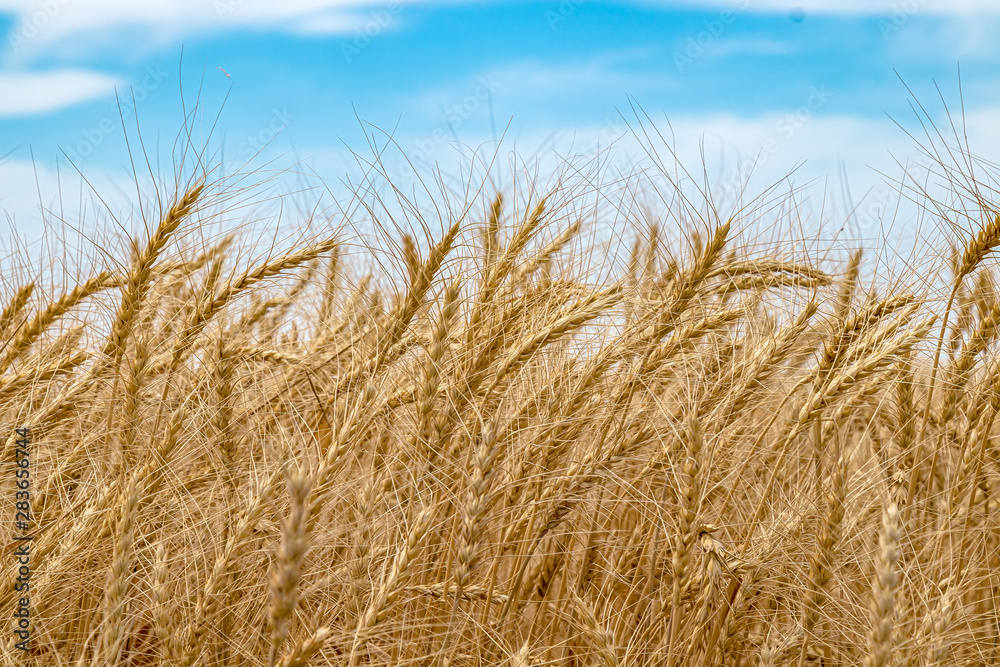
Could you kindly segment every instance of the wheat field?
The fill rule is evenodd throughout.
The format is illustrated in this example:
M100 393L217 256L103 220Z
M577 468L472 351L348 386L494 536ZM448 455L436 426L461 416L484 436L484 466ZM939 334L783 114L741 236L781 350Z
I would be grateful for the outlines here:
M663 210L644 222L624 213L621 183L598 184L582 194L564 181L521 180L498 190L484 177L428 209L401 192L359 191L357 212L380 233L381 247L336 223L262 256L250 256L232 232L194 243L192 234L231 194L230 185L203 172L184 180L108 269L69 277L4 269L0 398L5 426L0 604L5 618L3 665L478 665L870 665L987 665L1000 661L1000 454L994 421L1000 411L1000 303L990 262L1000 242L1000 212L989 188L962 159L938 167L956 199L932 209L974 223L908 276L880 277L862 252L807 238L763 242L757 232L796 217L795 191L732 206L648 181ZM21 449L29 454L30 526L15 524L17 481ZM30 534L30 590L16 591L21 534ZM24 595L30 619L26 644L14 616ZM408 214L390 219L388 195Z

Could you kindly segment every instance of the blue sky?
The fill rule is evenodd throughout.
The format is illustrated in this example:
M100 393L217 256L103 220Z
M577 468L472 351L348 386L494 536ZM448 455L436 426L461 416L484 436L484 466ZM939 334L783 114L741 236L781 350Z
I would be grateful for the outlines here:
M845 173L854 199L883 200L888 192L879 175L918 153L895 119L910 131L920 131L904 81L937 121L944 118L935 80L953 113L960 112L957 71L960 65L965 115L973 149L986 156L1000 147L1000 88L997 84L999 4L982 0L818 0L814 2L763 0L588 2L461 2L306 0L185 0L139 3L116 0L0 0L0 156L0 208L8 228L31 237L41 228L39 206L80 199L80 170L113 207L126 205L130 168L122 122L134 139L137 125L157 167L169 173L175 140L183 122L182 94L188 109L198 100L203 114L195 124L203 140L216 117L220 120L208 143L232 167L252 157L281 166L297 165L333 185L357 168L350 149L369 155L362 121L389 132L415 163L450 169L460 156L505 132L506 146L556 164L566 157L617 141L618 160L633 160L640 151L621 116L634 123L633 104L674 132L678 153L689 167L698 168L700 145L719 180L732 179L737 162L758 162L754 180L763 187L805 159L797 180L833 183ZM878 224L874 212L862 223Z

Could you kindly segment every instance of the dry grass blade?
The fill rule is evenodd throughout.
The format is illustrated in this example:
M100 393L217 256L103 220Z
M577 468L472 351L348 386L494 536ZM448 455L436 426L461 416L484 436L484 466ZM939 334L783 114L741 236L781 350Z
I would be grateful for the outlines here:
M954 199L941 213L990 218L939 267L952 299L932 293L925 265L888 275L881 257L844 252L838 236L810 223L797 192L771 192L739 209L724 208L711 194L636 169L612 183L569 169L547 184L529 173L514 173L498 195L490 174L461 188L446 180L428 202L364 183L330 226L273 247L265 259L244 263L230 229L218 236L211 226L237 212L224 182L179 192L130 256L105 258L124 272L61 276L49 284L12 270L0 320L0 406L7 418L2 455L11 463L10 520L0 524L0 606L12 613L30 596L30 665L207 666L574 665L979 665L999 662L1000 480L1000 307L988 258L1000 248L994 195L959 167L949 167ZM23 541L15 513L24 511L31 535L29 591L20 590ZM8 632L0 655L18 657L18 636ZM790 215L809 236L786 235Z

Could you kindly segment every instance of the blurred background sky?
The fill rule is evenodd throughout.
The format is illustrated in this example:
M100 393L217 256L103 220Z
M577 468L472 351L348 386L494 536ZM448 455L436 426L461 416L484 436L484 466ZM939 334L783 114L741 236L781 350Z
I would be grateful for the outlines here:
M756 162L752 185L760 190L804 161L794 176L796 184L814 183L833 208L856 211L851 222L863 236L877 227L892 189L882 181L920 153L907 132L919 134L921 126L913 111L914 95L937 123L946 123L944 102L966 129L972 150L986 157L1000 152L999 3L992 0L761 0L592 2L364 0L182 0L138 2L115 0L0 0L0 205L6 233L33 239L40 231L44 208L50 225L101 219L104 204L116 214L128 208L133 169L123 124L128 133L132 155L143 164L138 133L154 169L169 174L185 115L200 105L187 124L229 170L251 159L323 178L333 193L360 170L352 151L370 158L369 137L384 130L400 147L386 153L387 168L402 180L410 176L400 150L420 169L453 170L461 157L503 136L503 146L551 165L618 141L616 159L628 164L643 152L631 133L638 111L669 136L685 165L700 172L703 153L711 178L722 184L740 182L740 170Z

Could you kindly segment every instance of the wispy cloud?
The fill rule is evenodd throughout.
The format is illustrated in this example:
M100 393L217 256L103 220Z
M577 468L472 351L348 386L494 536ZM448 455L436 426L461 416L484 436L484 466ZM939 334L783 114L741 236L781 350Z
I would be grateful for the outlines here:
M110 76L95 72L76 69L61 69L56 71L15 73L11 72L0 72L0 116L18 116L36 114L54 111L112 94L117 80Z
M15 33L27 25L30 32L44 35L44 41L56 40L70 34L101 31L124 27L145 28L147 32L183 34L232 26L296 32L323 32L348 34L370 21L372 12L386 9L391 5L406 6L440 4L431 0L234 0L172 0L168 2L135 2L131 0L54 0L44 3L33 0L0 0L0 13L13 14ZM632 4L664 8L686 8L716 10L738 8L751 13L794 12L832 14L865 14L922 13L964 15L1000 14L1000 4L993 0L809 0L632 0ZM448 4L471 3L471 0L449 0Z
M552 64L539 61L525 60L510 64L497 72L499 77L512 83L508 94L523 97L562 95L569 91L575 92L590 87L606 91L607 97L620 99L624 93L640 92L653 87L673 86L677 80L670 75L644 68L636 69L620 67L603 60L595 60L574 64Z
M371 22L377 13L387 11L393 7L417 4L423 0L250 0L172 0L168 2L133 2L129 0L52 0L46 4L33 0L0 0L0 13L13 14L13 29L7 40L14 49L30 41L32 47L31 54L38 54L40 45L61 41L70 36L85 34L99 34L131 27L135 32L131 38L146 39L152 34L161 39L178 38L188 34L224 31L228 29L246 28L297 33L351 34Z
M463 128L463 138L469 127L488 118L489 104L493 104L498 119L506 116L508 112L530 105L542 114L535 121L545 117L543 110L550 112L549 120L564 117L566 105L593 104L594 100L582 95L581 91L602 90L602 100L596 105L607 111L610 101L623 101L631 94L639 94L653 90L660 92L676 88L677 80L674 74L633 65L639 53L634 48L600 54L582 61L554 63L538 59L520 59L428 87L406 100L403 105L408 119L432 123L447 130L441 137Z
M789 40L780 40L768 38L749 38L738 38L721 41L713 47L711 55L715 57L728 57L736 55L749 55L782 56L790 54L796 50L795 44Z
M874 15L881 14L925 12L939 14L980 15L985 13L992 14L1000 14L1000 3L992 0L790 0L703 0L635 0L636 4L668 8L684 7L698 9L731 9L738 6L749 12L802 12L807 15L811 13L834 14L861 14Z

